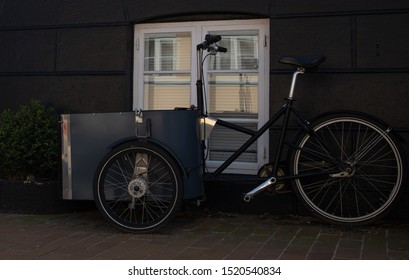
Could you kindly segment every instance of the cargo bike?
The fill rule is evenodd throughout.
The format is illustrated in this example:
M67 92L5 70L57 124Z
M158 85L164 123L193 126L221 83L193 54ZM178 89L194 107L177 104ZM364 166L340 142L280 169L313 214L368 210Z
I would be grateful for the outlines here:
M297 198L316 216L330 223L349 225L367 224L384 216L396 203L406 184L407 170L405 154L392 128L377 118L360 112L344 111L328 112L309 122L294 108L295 87L298 76L316 68L325 60L324 56L283 56L279 62L295 67L289 92L282 107L263 125L257 131L219 119L212 119L206 113L204 96L203 65L207 57L228 50L218 45L221 36L206 35L205 41L197 46L198 71L197 92L197 107L170 110L144 111L117 113L61 115L62 141L63 189L64 199L93 199L102 215L113 224L123 230L136 233L157 231L174 218L185 200L200 199L203 195L203 179L217 177L262 135L279 124L279 135L272 162L262 167L258 175L264 178L259 185L244 195L244 200L250 202L253 197L266 189L273 190L281 187L283 182L289 182ZM248 135L248 140L213 172L208 172L206 168L206 141L215 124ZM297 135L288 139L288 133L290 117L295 118L299 128ZM282 158L286 158L284 168Z

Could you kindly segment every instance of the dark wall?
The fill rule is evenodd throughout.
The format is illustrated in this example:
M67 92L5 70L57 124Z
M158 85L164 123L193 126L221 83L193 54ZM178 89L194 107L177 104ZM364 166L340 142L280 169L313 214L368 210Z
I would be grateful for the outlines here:
M323 0L261 0L249 2L245 0L208 1L170 0L148 1L131 0L0 0L0 109L17 107L32 97L38 98L57 107L60 112L93 112L126 111L132 108L133 27L135 23L166 21L270 17L271 76L270 81L271 110L276 110L288 89L290 77L289 68L276 62L281 54L304 54L321 53L327 55L327 60L316 74L302 76L299 85L303 94L297 96L298 103L309 117L325 110L343 108L362 110L376 114L396 127L409 128L409 119L406 112L409 105L408 89L409 85L409 38L407 28L409 24L409 2L405 0L388 1L362 0L331 1Z
M319 74L305 75L301 78L300 86L304 90L297 97L299 103L308 104L303 110L311 116L327 110L344 108L365 111L379 116L395 126L402 127L409 127L409 118L406 112L409 105L409 47L408 32L406 27L409 23L409 12L404 6L409 6L402 1L400 7L395 0L394 5L387 6L387 2L377 1L381 9L376 10L372 8L356 4L359 10L343 11L335 6L333 12L329 12L325 9L312 12L310 7L305 7L305 11L309 11L308 15L304 14L304 9L300 9L299 13L286 16L273 18L271 24L271 104L279 102L282 97L274 93L287 90L290 76L283 74L284 67L275 62L282 53L303 54L325 54L328 59L320 68ZM379 3L386 3L382 7Z
M9 107L13 108L33 97L42 99L46 103L53 104L61 112L90 112L125 111L131 108L132 31L131 26L126 20L124 7L121 1L108 0L13 0L1 0L0 5L0 109Z
M270 22L271 47L270 104L271 111L278 109L288 89L291 77L284 66L276 62L282 54L323 54L328 58L320 67L318 73L301 75L296 92L297 107L308 119L330 110L347 109L367 112L382 119L394 127L406 142L404 146L409 153L409 113L409 30L409 2L403 1L294 1L277 1Z
M133 40L134 24L152 22L256 18L270 18L270 110L274 111L280 107L289 87L291 73L288 67L276 63L282 54L325 54L327 58L318 73L302 76L296 92L297 103L306 117L312 117L324 111L343 108L364 111L374 114L396 127L405 140L409 155L409 28L409 0L346 0L340 1L318 0L208 0L204 1L176 0L0 0L0 111L6 108L15 109L32 98L41 99L44 103L54 105L60 113L128 111L132 108L133 72Z

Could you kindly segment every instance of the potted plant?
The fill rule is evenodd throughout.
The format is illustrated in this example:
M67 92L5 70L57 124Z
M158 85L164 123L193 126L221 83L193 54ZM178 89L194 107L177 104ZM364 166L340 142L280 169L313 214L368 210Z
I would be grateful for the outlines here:
M24 213L47 213L59 211L65 207L65 203L61 198L61 189L57 183L59 159L58 154L58 125L57 114L53 108L43 106L39 100L31 100L29 104L21 106L18 111L4 110L0 115L0 211Z

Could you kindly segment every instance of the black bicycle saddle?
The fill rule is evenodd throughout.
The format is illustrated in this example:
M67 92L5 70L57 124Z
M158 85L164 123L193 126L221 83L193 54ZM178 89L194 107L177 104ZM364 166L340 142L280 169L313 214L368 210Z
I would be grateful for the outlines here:
M292 65L299 67L310 69L316 67L325 61L325 56L321 55L309 55L307 56L282 56L279 60L280 63Z

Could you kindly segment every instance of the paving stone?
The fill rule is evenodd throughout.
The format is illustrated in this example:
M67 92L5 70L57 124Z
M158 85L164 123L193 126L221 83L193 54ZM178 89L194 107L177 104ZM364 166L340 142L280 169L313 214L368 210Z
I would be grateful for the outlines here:
M334 257L336 259L343 259L354 260L361 259L361 257L362 251L359 249L350 248L346 247L341 247L336 250Z
M363 245L363 244L362 240L357 240L341 239L340 241L339 239L338 246L340 248L344 248L348 249L361 250Z
M133 234L122 232L110 225L100 217L97 211L56 215L24 215L0 213L0 259L34 260L38 259L42 260L107 259L146 259L151 260L162 259L166 260L195 259L233 260L250 259L302 259L323 260L332 259L353 260L357 259L378 260L390 259L395 260L409 260L409 221L389 223L379 222L375 225L350 228L334 227L318 222L306 223L304 218L294 217L285 218L269 216L262 219L255 215L230 214L204 215L196 213L186 216L178 217L159 233L145 234Z

